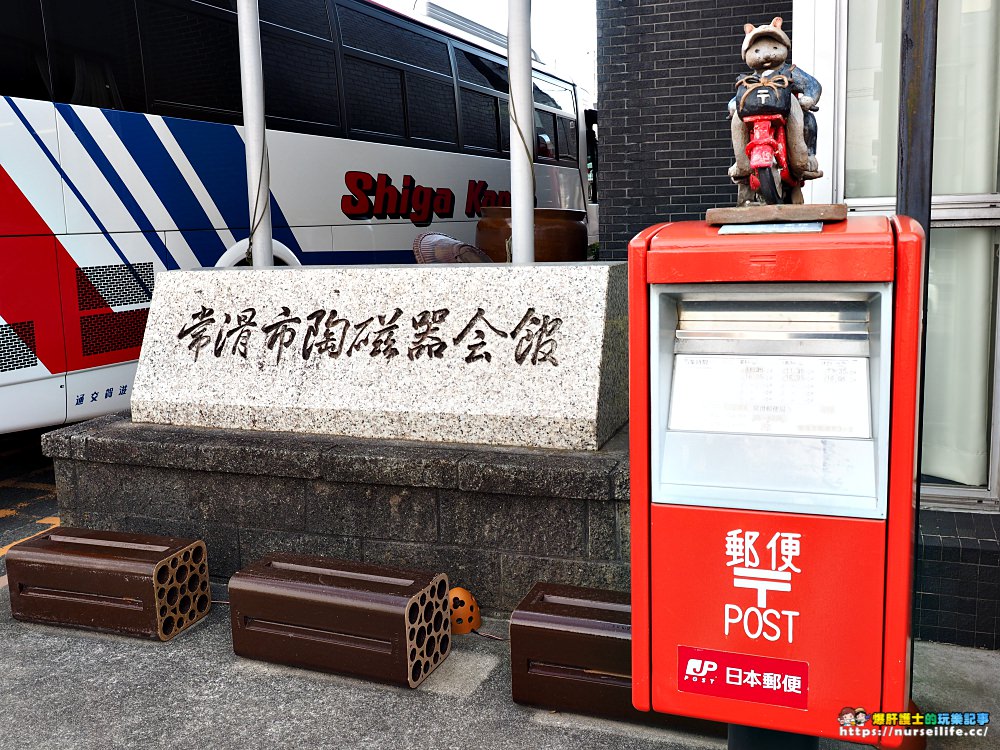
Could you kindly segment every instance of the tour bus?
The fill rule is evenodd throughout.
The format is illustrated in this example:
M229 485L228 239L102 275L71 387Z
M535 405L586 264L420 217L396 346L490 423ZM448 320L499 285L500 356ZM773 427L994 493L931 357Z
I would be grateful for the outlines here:
M244 261L249 230L235 0L17 0L0 10L0 433L79 420L127 408L156 273L163 270L232 266ZM502 47L434 21L423 22L373 3L354 0L259 0L275 260L276 265L414 263L411 246L417 233L434 230L472 243L483 207L509 204L508 73ZM586 210L587 139L579 136L586 121L573 84L537 65L533 75L537 205Z

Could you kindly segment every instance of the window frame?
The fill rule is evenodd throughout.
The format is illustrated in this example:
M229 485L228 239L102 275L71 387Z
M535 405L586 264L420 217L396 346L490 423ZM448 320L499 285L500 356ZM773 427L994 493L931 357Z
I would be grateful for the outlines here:
M242 125L242 110L207 108L180 102L154 101L147 73L146 54L146 43L142 28L143 20L139 4L144 1L176 8L182 11L200 13L224 22L231 20L236 30L237 16L235 12L198 0L136 0L135 4L139 33L139 42L143 57L143 76L145 91L145 113L157 116L185 118L213 124ZM275 115L265 113L265 123L267 128L280 131L336 137L345 137L342 74L342 64L337 53L336 41L267 21L261 20L261 32L300 41L312 46L330 49L335 67L340 124L325 123Z
M826 85L817 117L820 136L817 154L822 168L830 167L826 177L808 183L803 190L806 203L846 203L852 215L892 215L895 209L895 196L860 198L845 198L846 146L848 0L831 0L827 3L816 3L809 0L793 0L792 15L797 33L793 45L793 59ZM981 487L920 483L921 504L923 508L955 511L971 509L990 512L1000 512L1000 272L1000 249L994 244L992 369L988 376L991 387L990 402L987 486ZM984 194L934 194L931 203L931 229L1000 227L1000 179L997 192Z
M534 101L534 90L532 94L533 106L536 111L552 114L555 118L554 129L556 156L552 158L548 157L540 157L537 153L537 143L534 158L536 163L564 166L570 164L575 167L579 168L579 123L578 100L575 85L533 69L532 74L532 81L539 80L548 82L568 90L572 96L573 102L573 112L569 112L561 107L554 107L539 103ZM574 120L577 124L577 145L576 152L572 158L564 157L560 146L559 125L559 119Z
M218 124L242 125L242 112L219 108L209 108L178 102L156 101L149 82L148 41L143 31L144 22L143 10L140 6L144 1L171 7L187 12L195 12L224 21L230 16L235 17L235 13L216 6L194 0L135 0L134 4L137 21L140 48L143 61L143 78L145 90L145 104L144 113L156 116L174 117Z
M339 124L326 123L313 120L305 120L265 114L265 121L268 128L289 132L337 137L345 137L346 131L343 72L343 67L336 41L298 30L261 20L261 37L265 32L296 40L308 45L329 50L334 64L337 84L336 91L339 119ZM286 123L296 127L275 127L275 123ZM266 108L266 90L265 92L265 110Z
M495 122L498 150L493 150L467 145L464 139L464 125L461 121L461 99L456 99L460 120L460 129L459 138L464 152L473 154L498 158L509 158L510 150L504 148L504 140L502 131L503 123L500 105L501 101L507 102L509 108L510 93L461 79L457 63L457 55L459 51L466 52L502 65L508 69L508 60L470 44L455 40L451 40L453 67L457 89L460 96L462 89L467 89L477 93L490 96L497 100Z
M328 5L336 39L339 71L344 71L345 57L351 57L401 71L402 77L402 86L401 90L404 126L404 136L396 136L352 127L346 104L347 82L341 74L340 85L344 132L345 138L397 145L427 148L431 150L453 152L462 151L461 109L455 84L457 79L454 55L449 37L413 23L408 23L388 12L349 0L329 0ZM444 44L448 52L451 75L446 74L350 46L344 43L339 14L337 8L344 7L398 27L424 36ZM453 144L448 142L411 136L408 91L408 75L417 75L451 84L455 93L454 112L457 131L457 141Z

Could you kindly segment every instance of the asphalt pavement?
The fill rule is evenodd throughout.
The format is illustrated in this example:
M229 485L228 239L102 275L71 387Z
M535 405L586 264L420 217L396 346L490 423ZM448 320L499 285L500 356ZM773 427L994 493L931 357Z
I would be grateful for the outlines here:
M305 749L474 750L483 747L566 750L665 750L725 748L720 736L645 726L521 706L511 702L508 644L471 635L456 638L452 655L417 689L411 690L358 679L262 663L237 657L232 650L227 606L217 603L207 619L171 642L164 643L16 622L10 616L8 593L0 592L0 676L4 699L0 707L0 750L115 750L119 748ZM1000 653L922 642L917 646L915 698L923 711L986 711L1000 717ZM982 739L944 738L931 740L929 748L1000 748L1000 726ZM506 622L487 619L482 631L504 636ZM857 746L823 741L824 750Z
M0 577L5 573L5 554L12 544L46 530L58 522L58 507L52 461L42 454L39 442L41 431L30 431L0 436Z
M347 677L261 663L237 657L232 651L228 606L218 602L205 620L168 644L25 623L12 620L4 570L0 569L0 750L88 750L206 748L214 750L298 749L475 750L483 746L518 749L672 750L726 747L720 727L699 734L688 723L676 728L653 727L522 706L511 701L508 644L471 635L457 638L451 655L416 691ZM915 653L914 699L921 711L987 713L1000 724L1000 653L918 641ZM0 564L9 544L41 532L58 522L52 465L38 452L36 436L0 437ZM930 739L930 750L1000 748L1000 726L989 726L985 738L943 737ZM486 620L482 631L505 637L506 621ZM858 745L823 740L823 750L845 750ZM226 601L225 588L216 585L213 598Z

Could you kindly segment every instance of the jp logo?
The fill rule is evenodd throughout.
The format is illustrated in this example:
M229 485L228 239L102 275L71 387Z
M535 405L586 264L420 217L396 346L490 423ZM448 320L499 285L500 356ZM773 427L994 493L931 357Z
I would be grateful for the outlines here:
M709 680L709 674L717 671L718 667L717 663L712 661L692 658L688 660L685 672L685 680L689 680L697 682L705 682ZM714 673L711 678L714 683Z

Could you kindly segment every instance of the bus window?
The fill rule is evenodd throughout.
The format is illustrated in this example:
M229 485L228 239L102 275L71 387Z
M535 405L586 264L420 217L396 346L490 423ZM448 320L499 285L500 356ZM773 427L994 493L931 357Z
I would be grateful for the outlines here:
M463 134L464 146L498 151L497 124L497 99L492 96L462 88L461 94Z
M557 117L558 139L558 152L560 161L568 161L577 162L579 158L578 151L577 124L575 120L563 117Z
M54 101L138 112L146 111L146 104L134 0L45 0L44 7L46 32L50 55Z
M533 79L533 97L536 104L561 110L575 117L576 112L574 104L574 97L573 92L565 87L541 78L536 75Z
M455 95L450 53L448 43L432 34L405 26L394 18L371 9L344 3L336 7L344 50L344 94L351 133L359 137L383 136L408 139L412 145L445 148L457 146L458 138Z
M402 71L352 57L344 56L346 90L345 96L349 121L351 129L401 137L405 136L405 126L403 104Z
M414 74L406 73L407 108L409 115L410 137L430 140L452 144L457 144L457 127L454 94L454 88L451 83Z
M507 66L460 49L456 49L456 62L460 80L469 83L507 93L509 87Z
M212 6L226 11L236 12L237 8L237 0L196 0L198 2Z
M504 95L509 91L508 70L506 64L455 46L456 69L461 82L498 93L494 94L478 91L463 85L461 92L464 146L508 153L510 149L509 122L509 104ZM496 132L499 126L499 138Z
M540 158L556 159L556 142L555 115L551 113L542 111L535 109L535 115L536 147L536 156Z
M596 203L598 199L598 176L599 170L598 153L598 136L597 132L598 122L598 111L588 108L584 113L585 118L588 170L588 180L590 184L590 201Z
M448 44L436 40L415 31L397 26L384 16L364 13L345 7L338 7L343 45L433 71L450 77L452 73Z
M510 153L510 127L509 104L507 100L499 99L500 119L501 147L503 152Z
M285 130L306 130L300 124L311 123L336 127L341 124L335 49L333 44L262 23L261 38L266 113L268 118L268 127Z
M270 23L332 41L331 25L327 14L326 0L259 0L259 15L262 21Z
M6 96L46 100L51 99L48 63L43 32L41 9L38 2L21 2L5 3L0 14L0 91Z
M151 113L230 123L241 123L242 100L241 96L238 39L235 14L208 8L200 3L186 2L183 7L158 0L140 0L138 6L141 22L142 42Z

